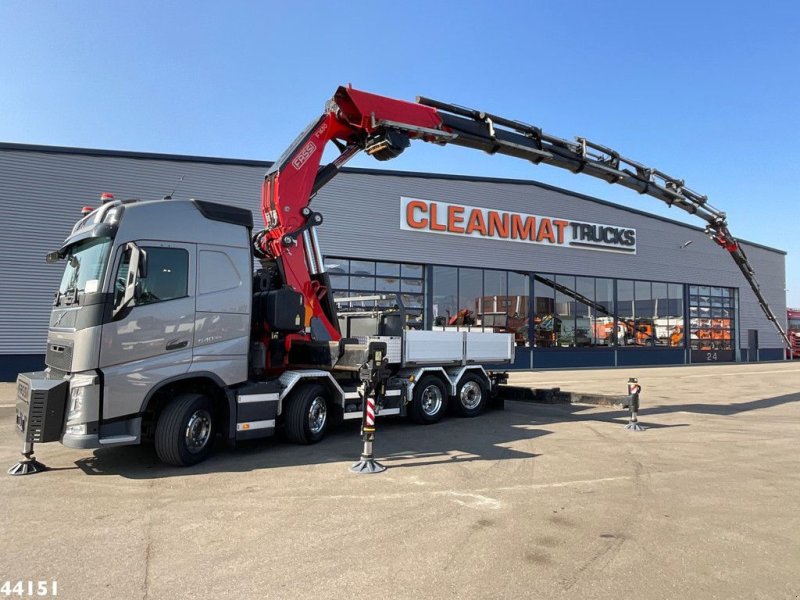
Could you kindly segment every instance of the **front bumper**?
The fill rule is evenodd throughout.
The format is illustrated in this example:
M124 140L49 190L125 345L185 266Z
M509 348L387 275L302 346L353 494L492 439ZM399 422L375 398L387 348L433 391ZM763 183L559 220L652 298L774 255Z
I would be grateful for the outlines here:
M61 441L64 446L75 449L95 449L101 447L98 434L76 434L64 433Z
M60 441L67 447L81 449L100 448L96 413L99 400L97 396L99 389L96 384L85 385L86 375L69 376L48 371L20 373L17 380L16 422L18 431L26 443L41 443ZM80 387L88 392L79 409L72 411L71 386L83 376L84 382Z

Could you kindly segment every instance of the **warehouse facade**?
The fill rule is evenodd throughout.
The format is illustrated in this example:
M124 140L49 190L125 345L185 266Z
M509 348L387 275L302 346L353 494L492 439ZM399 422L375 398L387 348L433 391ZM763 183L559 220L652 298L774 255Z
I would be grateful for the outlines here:
M343 311L403 303L411 328L480 328L514 333L517 344L516 368L648 365L768 360L781 360L784 355L779 336L766 318L734 262L701 229L535 182L359 169L348 169L322 189L312 204L326 219L318 230L331 283ZM44 254L60 246L85 205L97 205L100 192L111 192L119 199L197 198L252 209L256 227L260 226L260 185L269 162L11 144L0 144L0 229L0 380L12 380L18 371L42 368L51 301L64 266L45 264ZM743 245L767 299L777 315L785 315L785 252L745 241Z

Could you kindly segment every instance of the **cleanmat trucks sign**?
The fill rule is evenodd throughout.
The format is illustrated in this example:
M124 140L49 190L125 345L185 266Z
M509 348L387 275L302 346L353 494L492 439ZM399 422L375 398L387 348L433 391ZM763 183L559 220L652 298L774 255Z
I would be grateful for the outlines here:
M592 223L547 216L535 215L412 198L401 197L400 227L404 230L502 240L571 248L636 254L636 230L628 227Z

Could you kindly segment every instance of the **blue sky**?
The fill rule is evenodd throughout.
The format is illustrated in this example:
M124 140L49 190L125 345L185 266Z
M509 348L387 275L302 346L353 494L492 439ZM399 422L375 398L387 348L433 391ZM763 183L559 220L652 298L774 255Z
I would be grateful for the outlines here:
M546 2L332 2L154 1L118 2L3 0L0 4L0 141L275 160L305 124L318 114L337 85L349 82L362 89L409 100L421 95L478 108L541 126L547 132L567 138L580 134L682 179L726 213L735 236L787 250L788 305L800 307L800 220L798 216L800 113L800 4L789 2ZM379 165L362 156L351 165L533 179L698 225L703 223L652 200L589 178L457 148L444 149L420 144L392 163Z

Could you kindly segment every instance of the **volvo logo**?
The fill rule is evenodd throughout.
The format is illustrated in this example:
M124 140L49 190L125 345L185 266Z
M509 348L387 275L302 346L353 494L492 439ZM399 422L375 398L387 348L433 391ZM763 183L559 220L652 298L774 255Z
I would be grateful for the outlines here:
M54 327L58 327L60 324L67 311L62 311L58 316L55 321L53 325Z

